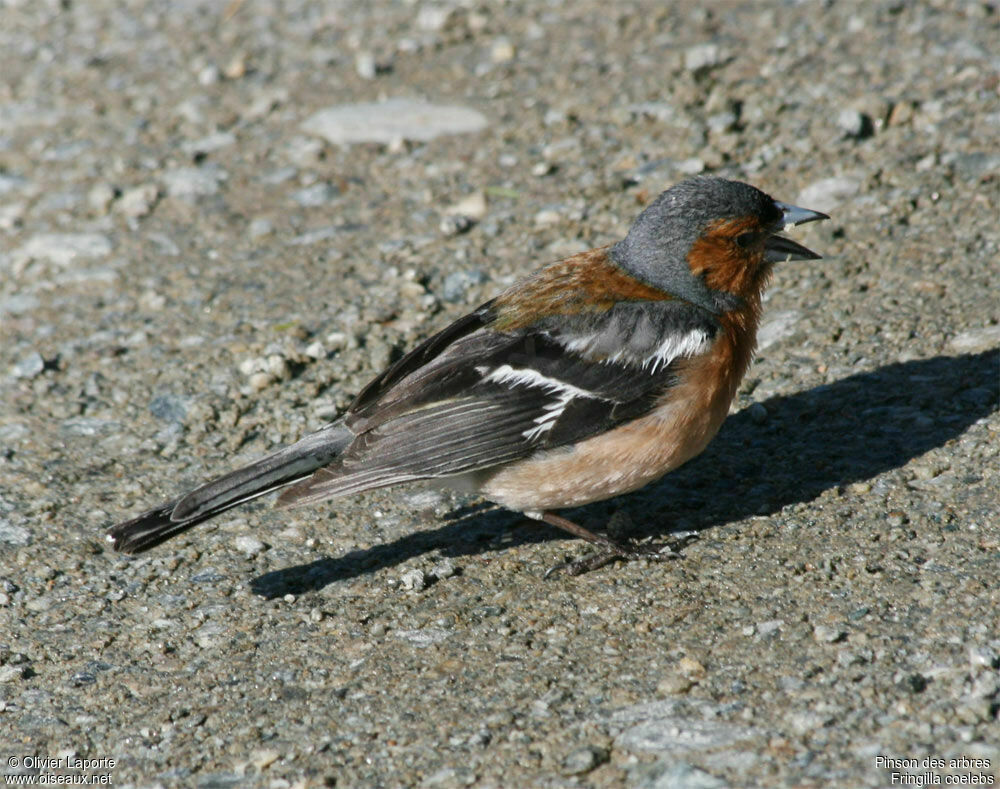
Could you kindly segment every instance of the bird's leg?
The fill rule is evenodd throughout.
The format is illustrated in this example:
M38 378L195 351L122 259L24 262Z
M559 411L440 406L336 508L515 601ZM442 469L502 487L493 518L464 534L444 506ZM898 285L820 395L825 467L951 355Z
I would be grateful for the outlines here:
M644 545L622 543L591 531L563 517L550 512L530 513L530 517L540 520L601 547L601 551L591 556L571 562L566 562L550 568L546 573L546 577L562 569L574 576L600 568L615 561L627 561L641 558L659 560L680 557L677 549L682 548L696 537L696 533L684 533L669 542Z

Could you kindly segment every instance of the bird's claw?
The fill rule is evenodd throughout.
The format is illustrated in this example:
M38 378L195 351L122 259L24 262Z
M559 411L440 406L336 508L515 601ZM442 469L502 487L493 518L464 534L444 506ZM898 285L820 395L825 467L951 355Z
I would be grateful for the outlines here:
M680 532L672 535L668 541L660 543L639 544L608 541L603 550L580 559L560 563L550 568L543 575L546 579L562 570L571 576L577 576L603 567L617 561L629 561L640 559L659 561L681 558L680 551L698 538L698 532Z

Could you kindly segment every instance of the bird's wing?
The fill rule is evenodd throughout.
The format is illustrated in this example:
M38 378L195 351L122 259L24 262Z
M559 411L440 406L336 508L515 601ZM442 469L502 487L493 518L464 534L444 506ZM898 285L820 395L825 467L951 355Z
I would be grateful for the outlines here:
M279 505L298 504L409 480L449 476L510 462L540 451L577 442L648 413L674 383L682 360L707 352L720 328L714 316L683 301L623 302L598 316L580 314L506 331L498 331L489 304L423 343L361 392L343 422L358 437L334 463L282 492Z

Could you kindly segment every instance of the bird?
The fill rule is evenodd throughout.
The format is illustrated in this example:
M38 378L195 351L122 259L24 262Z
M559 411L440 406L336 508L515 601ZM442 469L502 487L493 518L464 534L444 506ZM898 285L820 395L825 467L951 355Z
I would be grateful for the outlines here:
M106 536L116 550L129 554L141 553L229 509L277 490L277 507L296 506L402 483L422 481L474 494L597 545L597 552L564 567L573 575L619 560L675 555L669 546L622 541L586 528L555 512L632 492L656 480L702 452L722 425L754 354L763 293L776 262L820 259L820 255L780 233L788 227L830 218L827 214L778 201L752 185L710 175L683 180L660 194L638 216L622 240L545 265L416 346L364 386L340 417L301 440L110 528Z

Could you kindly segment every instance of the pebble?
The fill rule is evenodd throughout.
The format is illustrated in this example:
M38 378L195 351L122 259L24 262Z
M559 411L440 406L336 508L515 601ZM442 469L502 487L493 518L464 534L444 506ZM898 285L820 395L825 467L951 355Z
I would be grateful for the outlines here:
M111 241L107 236L97 233L44 233L33 236L21 247L13 253L16 259L44 259L65 267L79 258L91 258L102 257L110 254L113 248Z
M431 570L431 576L437 579L442 580L455 576L457 573L457 567L452 559L447 558L433 566Z
M443 236L447 237L459 235L468 231L474 226L475 222L471 217L463 214L450 214L443 217L439 225L439 229Z
M250 755L250 762L257 770L263 770L275 763L280 758L280 754L277 750L271 749L256 749Z
M400 577L401 583L403 588L409 591L421 591L427 587L427 577L423 570L417 568L406 570Z
M256 240L274 233L274 224L270 220L263 218L256 218L249 223L247 232L250 238Z
M318 207L327 205L335 198L339 196L339 190L333 185L327 182L321 182L304 188L292 193L293 200L303 207Z
M798 310L784 310L769 313L758 331L758 349L762 351L782 340L794 334L796 325L802 316Z
M172 394L156 395L150 402L149 407L150 413L159 420L170 423L182 423L187 415L188 399Z
M635 789L726 789L730 784L706 771L685 762L677 762L667 757L655 764L631 770L629 786Z
M192 157L204 156L236 143L236 135L230 132L220 131L198 139L185 141L181 146L182 150Z
M217 194L220 190L220 183L226 179L227 175L224 170L216 165L209 164L198 167L178 167L165 171L162 175L162 179L166 192L169 196L187 200L192 200Z
M706 43L689 47L684 53L684 66L687 71L695 73L707 70L719 65L725 59L721 49L717 44Z
M355 70L358 75L364 79L371 80L375 78L378 70L375 56L370 52L358 52L355 58Z
M436 105L411 99L395 98L383 102L340 105L316 113L303 122L302 127L306 132L317 135L336 145L367 142L390 144L401 140L428 141L443 135L479 132L489 126L486 117L471 108L447 105Z
M871 135L873 127L871 119L863 113L857 110L848 108L840 111L837 116L836 123L837 127L845 137L849 138L860 139Z
M954 350L962 352L975 352L1000 347L1000 324L967 331L955 335L948 343L948 347Z
M468 195L457 202L447 207L443 213L447 215L454 215L465 216L476 221L481 220L486 214L488 209L486 197L484 191L477 191Z
M8 665L6 666L0 666L0 683L7 683L22 679L26 677L26 671L24 667L16 665Z
M760 425L767 421L768 415L767 408L761 403L757 402L750 405L747 410L752 421L756 424Z
M438 32L444 29L444 28L458 11L453 7L446 5L439 5L425 3L420 8L416 16L415 22L417 29L429 32Z
M822 625L816 625L813 629L813 639L818 643L835 643L843 640L847 634L843 629L835 626Z
M609 760L610 755L607 749L591 745L587 745L576 749L566 756L562 764L562 770L565 775L581 775L591 771Z
M326 351L322 343L318 341L314 341L305 347L303 353L308 357L315 360L325 359L326 355Z
M646 752L680 752L712 749L755 738L760 734L756 729L712 719L719 710L718 706L708 701L686 699L671 699L636 704L611 713L609 723L622 729L616 740L616 745L625 749Z
M424 648L440 643L448 639L451 634L449 631L439 628L424 628L415 630L397 630L392 632L396 637L418 647Z
M10 193L21 189L28 184L28 180L21 176L8 173L0 172L0 196L6 195Z
M151 183L146 183L126 190L122 195L116 206L117 210L127 217L140 218L149 214L152 210L160 196L160 191L158 185Z
M859 179L847 176L835 176L815 181L799 192L796 203L798 205L822 212L829 212L841 204L858 194L862 185Z
M32 351L18 361L11 369L11 374L16 378L33 378L41 374L44 370L45 366L45 362L41 354L36 351Z
M8 520L4 519L0 519L0 543L4 543L8 545L25 546L31 544L32 540L31 532L27 528L14 525Z
M255 557L265 550L266 546L263 542L256 538L248 535L242 535L237 537L233 540L233 544L236 550L250 558Z
M777 632L783 627L785 623L784 620L778 619L756 623L756 632L758 636L765 637Z
M87 198L88 204L99 214L107 213L116 196L116 191L113 186L105 182L99 182L88 191Z
M510 62L515 58L516 50L512 42L507 37L500 37L493 42L490 51L490 58L492 62L498 64Z

